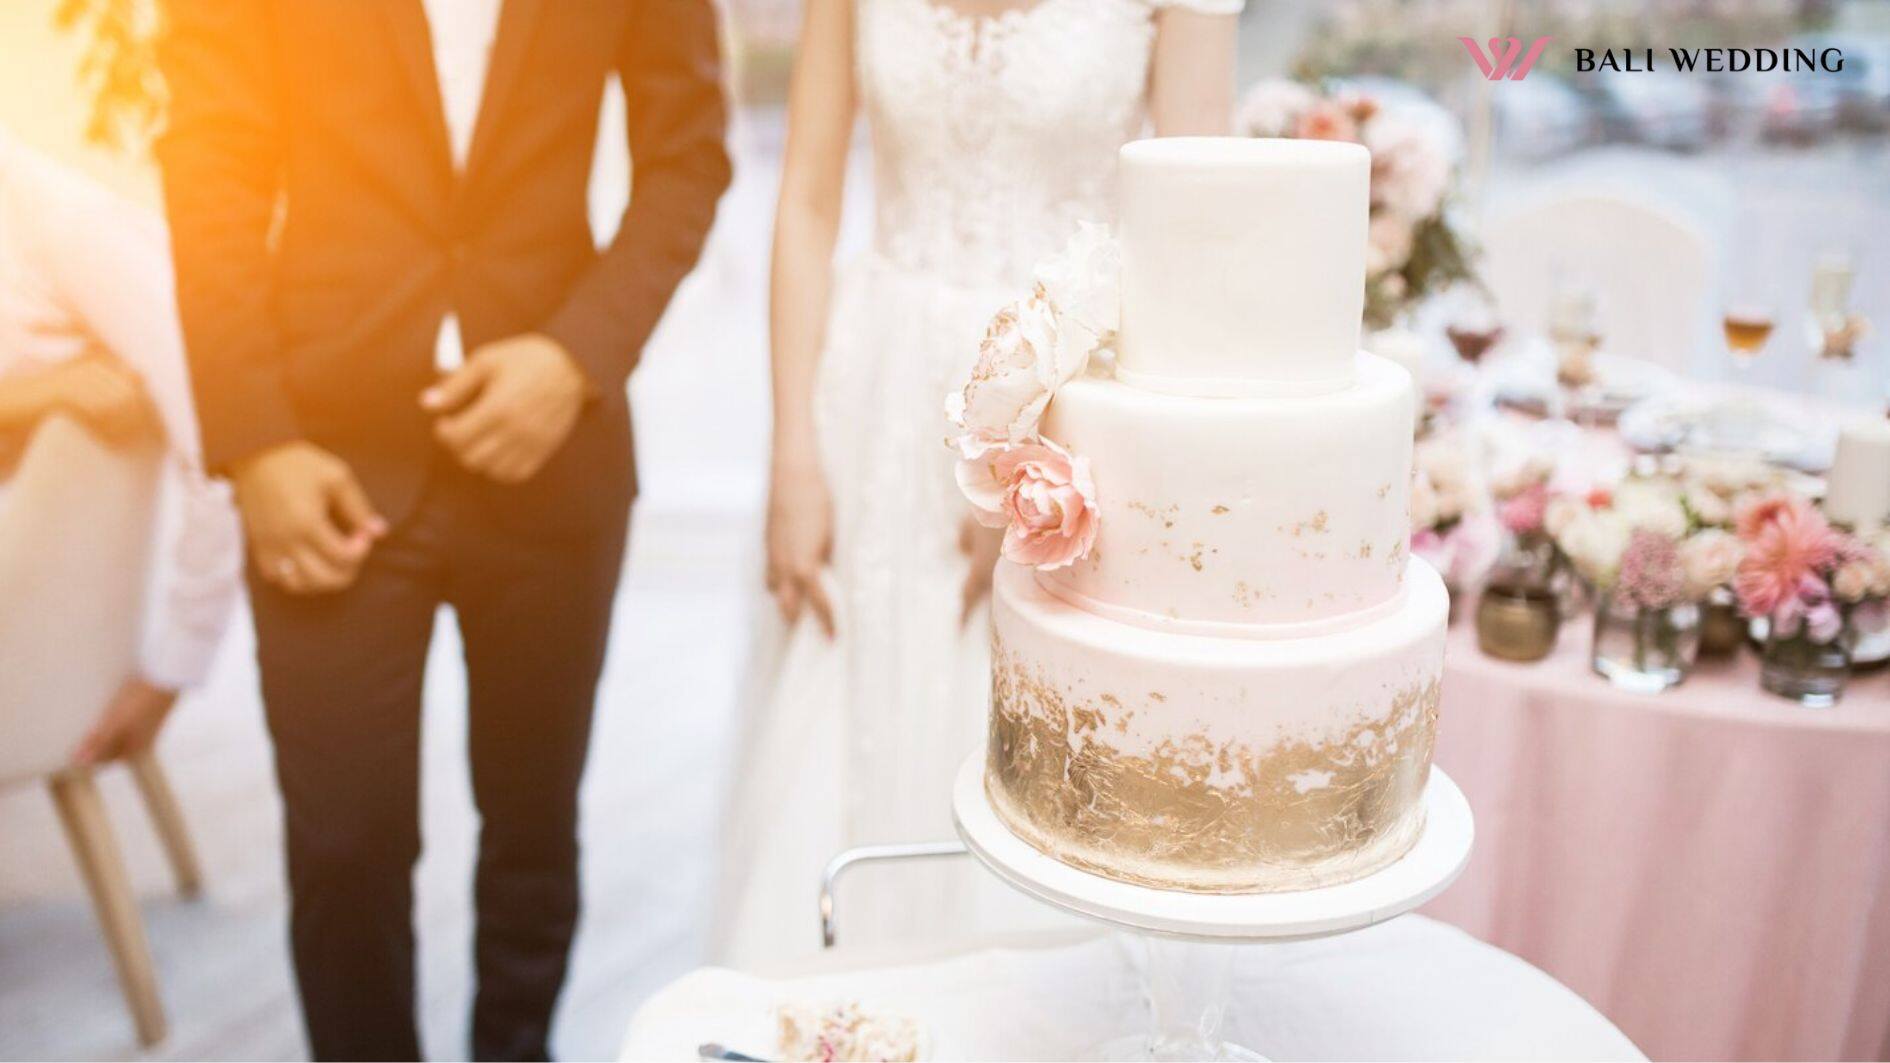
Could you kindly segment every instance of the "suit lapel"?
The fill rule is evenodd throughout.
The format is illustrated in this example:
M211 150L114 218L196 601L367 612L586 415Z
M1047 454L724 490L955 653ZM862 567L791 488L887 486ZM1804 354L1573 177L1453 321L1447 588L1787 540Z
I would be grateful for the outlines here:
M426 118L428 138L436 155L451 168L451 146L447 131L437 72L433 60L430 32L425 11L420 0L379 0L376 5L385 15L394 37L399 60Z
M533 31L537 22L543 0L502 0L499 23L467 159L466 170L468 174L474 173L484 155L489 152L507 95L517 82Z

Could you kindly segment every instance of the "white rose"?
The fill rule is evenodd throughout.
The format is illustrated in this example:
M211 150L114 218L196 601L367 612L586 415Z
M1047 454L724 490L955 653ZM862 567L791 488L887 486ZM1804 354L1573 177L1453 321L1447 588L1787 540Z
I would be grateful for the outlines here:
M963 388L947 396L946 415L961 432L955 442L964 458L975 458L994 446L1020 443L1033 438L1045 407L1058 387L1083 369L1080 359L1074 364L1060 363L1061 347L1055 314L1041 288L1028 299L1005 308L993 320L979 348L978 357Z
M1544 520L1544 528L1552 538L1559 538L1565 528L1589 509L1585 500L1568 494L1554 494L1550 499L1545 509Z
M1671 485L1651 480L1628 480L1619 485L1613 493L1612 508L1631 528L1645 529L1677 541L1687 532L1689 522L1677 492Z
M1596 584L1604 586L1612 584L1622 555L1635 528L1614 511L1586 510L1567 524L1557 541L1581 574Z
M1296 127L1299 117L1314 106L1319 97L1306 86L1296 82L1275 79L1257 82L1241 97L1236 118L1236 127L1251 137L1286 137Z
M1421 472L1414 477L1409 498L1410 522L1413 531L1420 531L1432 528L1438 523L1439 515L1436 494L1431 480L1428 475Z
M1435 138L1422 122L1404 118L1395 111L1386 111L1364 126L1363 141L1372 153L1372 199L1386 209L1414 222L1437 214L1449 185L1451 164L1447 148Z
M1505 499L1512 497L1537 484L1548 482L1554 470L1551 461L1538 455L1531 455L1492 473L1490 485L1494 497Z
M1100 344L1105 342L1119 329L1121 260L1118 245L1106 227L1085 221L1061 252L1038 264L1034 279L1057 313L1061 339L1067 343L1085 345L1085 349L1065 351L1064 360L1084 358Z
M1831 586L1836 597L1842 601L1855 603L1868 596L1871 581L1867 563L1852 561L1839 566L1833 576Z
M1686 505L1703 525L1722 526L1731 522L1732 510L1730 502L1720 494L1704 485L1696 483L1688 486L1684 495Z
M1720 529L1707 529L1681 542L1678 548L1689 596L1697 600L1705 598L1713 589L1732 584L1737 567L1744 555L1744 545L1734 534Z
M1369 223L1365 265L1368 276L1375 276L1403 268L1410 257L1413 247L1413 229L1411 223L1393 212L1379 211L1373 214Z

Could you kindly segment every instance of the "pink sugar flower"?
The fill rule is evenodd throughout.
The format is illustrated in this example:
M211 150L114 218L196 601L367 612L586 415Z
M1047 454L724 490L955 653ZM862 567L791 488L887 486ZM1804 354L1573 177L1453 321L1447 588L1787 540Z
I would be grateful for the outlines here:
M1087 459L1075 457L1048 439L1003 447L958 464L959 485L974 506L974 514L985 526L1005 529L1002 552L1008 560L1046 570L1064 567L1087 556L1094 544L1099 521Z

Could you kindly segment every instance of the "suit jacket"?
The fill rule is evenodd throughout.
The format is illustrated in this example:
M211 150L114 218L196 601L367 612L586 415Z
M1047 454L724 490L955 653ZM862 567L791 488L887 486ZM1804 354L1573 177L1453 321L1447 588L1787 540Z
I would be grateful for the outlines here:
M309 439L346 459L390 520L409 512L439 454L416 397L434 379L433 354L443 316L456 313L467 351L494 339L537 330L565 345L603 397L586 409L569 441L533 481L515 490L492 488L497 506L619 506L634 489L624 385L642 346L699 252L730 174L713 7L710 0L505 0L465 171L454 169L421 0L170 0L158 58L170 92L169 126L157 145L171 230L180 309L200 417L206 465L215 470L282 441ZM613 72L624 85L635 189L614 242L600 253L588 227L586 195L603 89Z

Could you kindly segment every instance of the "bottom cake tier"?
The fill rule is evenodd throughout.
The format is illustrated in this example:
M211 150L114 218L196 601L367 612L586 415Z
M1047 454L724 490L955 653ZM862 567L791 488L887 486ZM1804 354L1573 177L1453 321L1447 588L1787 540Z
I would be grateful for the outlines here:
M1130 883L1195 892L1278 892L1336 884L1369 875L1404 855L1422 831L1421 795L1428 779L1440 692L1448 598L1440 577L1421 560L1412 559L1397 607L1351 629L1299 637L1222 638L1132 627L1068 605L1043 588L1031 570L1002 561L995 580L992 702L985 782L995 812L1023 841L1067 864Z

